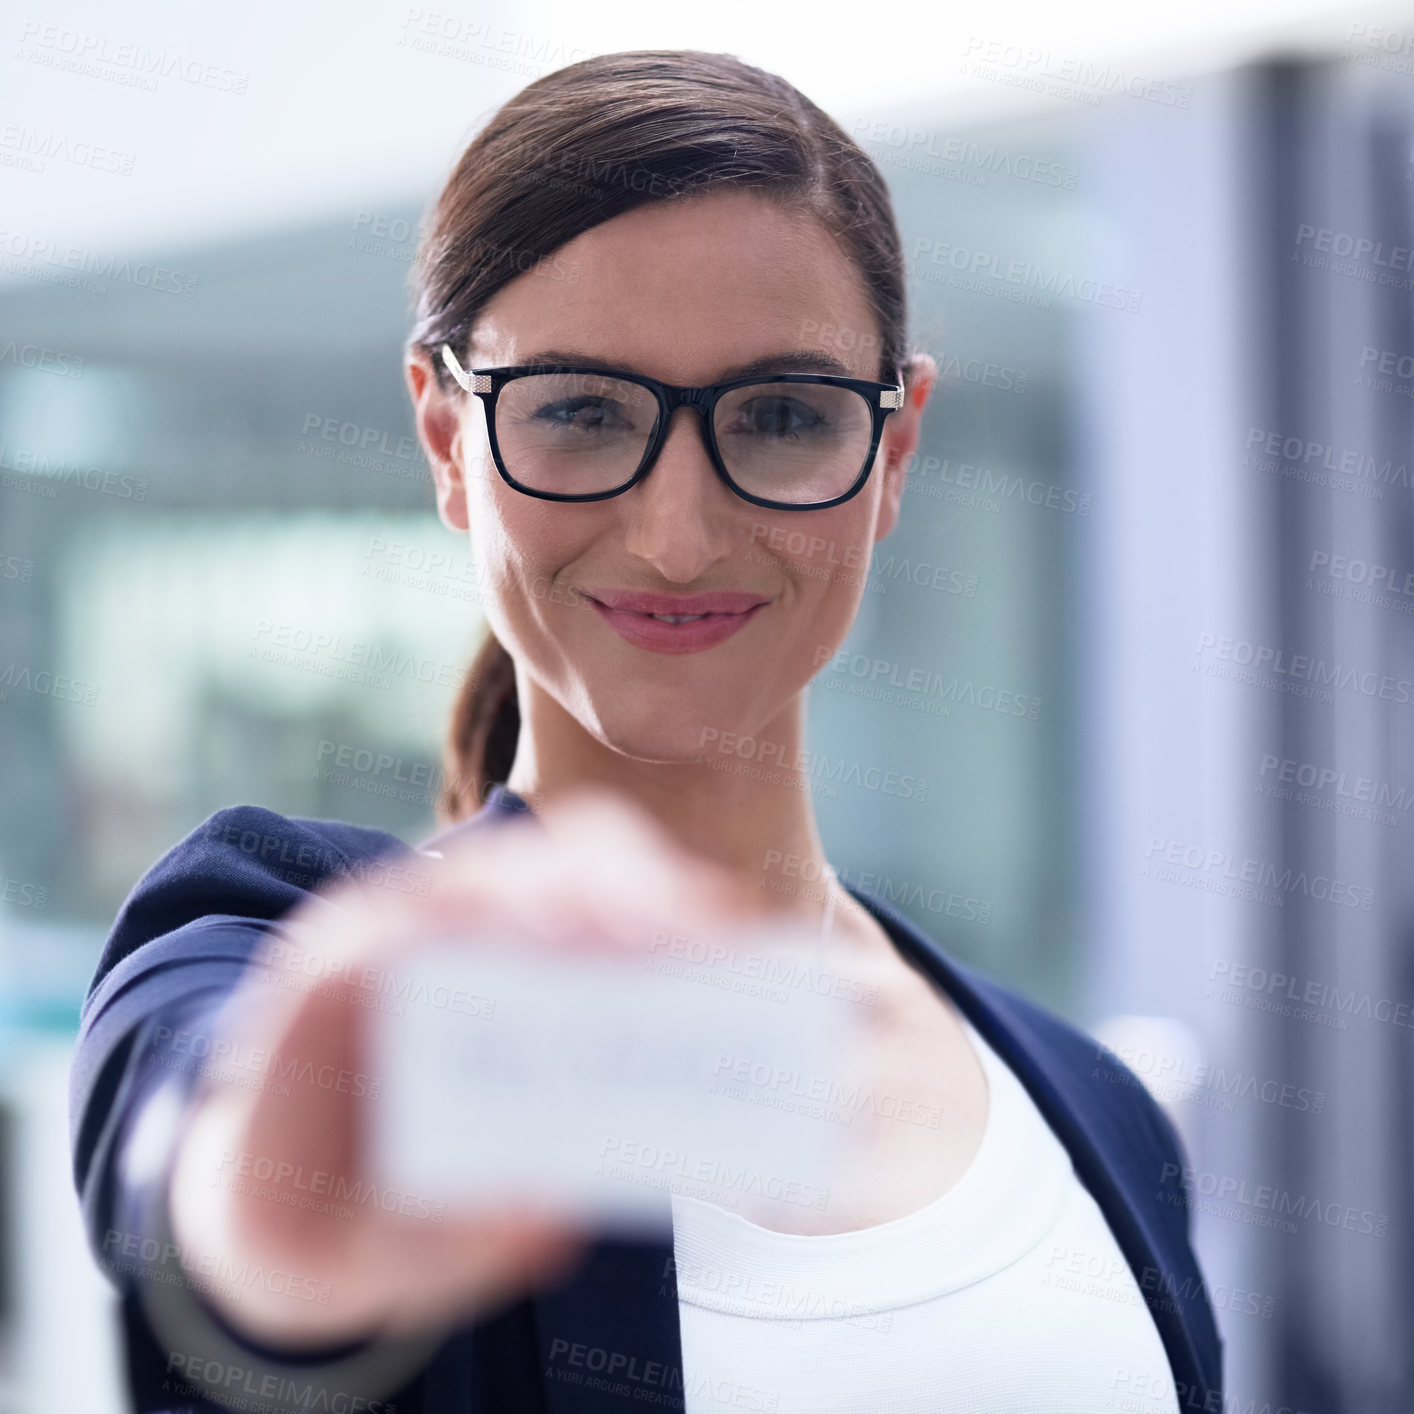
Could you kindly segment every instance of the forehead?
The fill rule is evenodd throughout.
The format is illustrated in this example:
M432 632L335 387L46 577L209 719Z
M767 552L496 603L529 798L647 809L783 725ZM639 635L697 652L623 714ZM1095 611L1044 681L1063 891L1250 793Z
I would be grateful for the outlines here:
M809 214L745 191L721 191L643 206L591 228L503 287L485 306L472 332L471 355L480 366L509 365L542 349L571 348L678 383L707 383L727 369L774 352L816 347L832 353L861 378L877 376L881 335L859 271L823 226Z

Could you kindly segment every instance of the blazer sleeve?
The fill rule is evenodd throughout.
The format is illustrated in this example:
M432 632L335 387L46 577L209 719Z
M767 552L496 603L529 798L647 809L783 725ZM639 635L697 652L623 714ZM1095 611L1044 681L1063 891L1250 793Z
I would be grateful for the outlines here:
M70 1077L70 1132L75 1181L90 1251L119 1294L124 1355L133 1414L253 1407L251 1400L304 1411L315 1385L349 1408L416 1414L423 1409L418 1373L435 1351L436 1341L364 1341L297 1355L262 1345L232 1328L201 1295L202 1277L183 1262L166 1221L165 1198L176 1135L201 1073L201 1049L191 1038L209 1037L217 1015L266 933L328 879L362 873L376 858L409 850L396 836L340 822L291 818L255 806L237 806L217 812L168 852L140 879L116 916L83 1006ZM298 1273L268 1274L260 1278L299 1281ZM311 1299L319 1298L318 1284L304 1279Z

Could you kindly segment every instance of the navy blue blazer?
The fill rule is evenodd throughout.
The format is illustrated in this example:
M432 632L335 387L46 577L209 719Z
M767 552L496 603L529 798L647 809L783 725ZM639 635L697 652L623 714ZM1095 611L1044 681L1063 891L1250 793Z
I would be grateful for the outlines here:
M197 1027L232 989L267 926L304 901L326 878L416 865L417 855L394 835L340 821L285 816L250 804L221 809L168 852L141 879L124 902L104 947L82 1013L69 1099L74 1173L92 1253L121 1294L122 1337L133 1413L222 1410L185 1376L201 1353L164 1348L143 1297L161 1286L169 1295L186 1273L161 1253L150 1229L154 1182L145 1184L122 1163L135 1120L161 1090L186 1095L195 1081L191 1059L174 1057L168 1038L179 1026ZM235 1346L226 1345L228 1367L202 1366L207 1381L224 1371L230 1398L258 1406L332 1410L333 1414L621 1414L646 1403L683 1409L678 1303L670 1235L597 1241L559 1287L544 1288L428 1345L398 1388L339 1389L320 1362L369 1348L357 1344L300 1362L240 1337L192 1291L181 1291ZM950 955L889 904L851 886L850 892L879 921L904 958L945 991L1000 1056L1011 1067L1067 1150L1122 1249L1160 1334L1182 1410L1221 1409L1223 1345L1192 1246L1186 1195L1178 1175L1187 1160L1175 1128L1130 1070L1083 1032ZM472 817L434 835L418 848L433 851L462 834L530 810L527 802L499 785ZM250 1352L249 1369L229 1359L229 1348Z

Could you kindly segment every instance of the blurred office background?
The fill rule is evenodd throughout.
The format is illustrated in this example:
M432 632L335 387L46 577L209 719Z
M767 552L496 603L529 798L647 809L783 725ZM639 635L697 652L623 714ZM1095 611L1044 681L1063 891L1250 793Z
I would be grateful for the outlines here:
M910 710L859 692L864 672L825 670L812 691L812 744L830 764L895 771L927 783L922 801L819 778L817 812L843 878L894 901L941 943L1113 1044L1168 1107L1190 1151L1196 1243L1218 1307L1232 1407L1379 1414L1414 1407L1414 1266L1405 1196L1414 1188L1414 871L1407 868L1414 783L1414 12L1236 4L1115 27L1098 6L1057 17L888 12L888 33L861 36L857 70L797 29L595 12L440 14L391 5L259 16L239 40L170 9L166 18L50 5L11 23L0 119L0 924L0 1414L103 1414L122 1409L108 1291L85 1254L68 1171L65 1075L79 1006L111 918L145 868L216 809L241 802L378 826L412 843L432 831L445 717L479 630L475 565L433 511L430 475L415 442L399 361L419 218L462 140L523 82L588 53L650 46L725 48L793 80L859 139L888 175L909 256L913 331L942 367L900 527L877 549L850 652L960 681L950 712ZM182 61L147 78L124 44Z

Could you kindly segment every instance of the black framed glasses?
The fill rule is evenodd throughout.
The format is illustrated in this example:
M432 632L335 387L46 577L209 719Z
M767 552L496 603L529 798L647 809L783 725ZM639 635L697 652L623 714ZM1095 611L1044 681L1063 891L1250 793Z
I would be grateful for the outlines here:
M462 388L484 400L492 458L503 481L522 493L555 501L596 501L622 494L648 474L662 449L673 412L684 405L698 410L702 438L717 474L734 493L754 505L789 510L821 509L847 501L862 489L873 465L887 415L903 405L903 386L824 374L781 374L740 378L700 387L679 386L620 370L551 364L464 370L449 345L442 345L442 360Z

